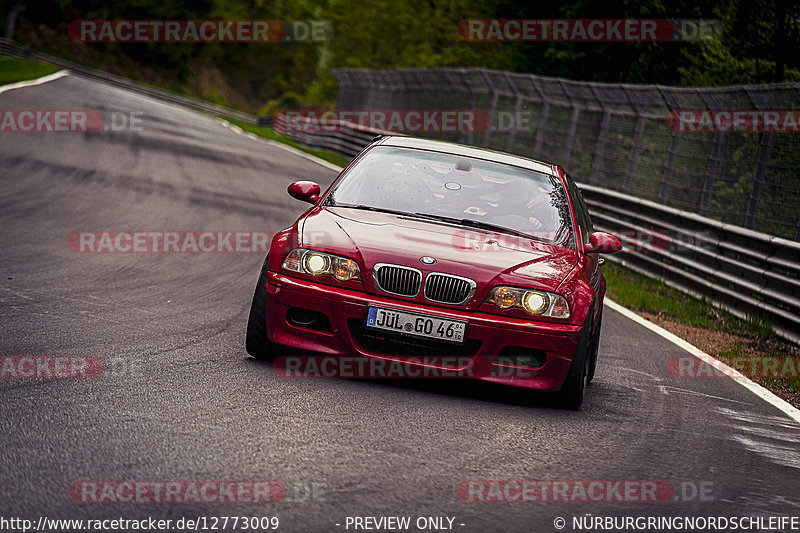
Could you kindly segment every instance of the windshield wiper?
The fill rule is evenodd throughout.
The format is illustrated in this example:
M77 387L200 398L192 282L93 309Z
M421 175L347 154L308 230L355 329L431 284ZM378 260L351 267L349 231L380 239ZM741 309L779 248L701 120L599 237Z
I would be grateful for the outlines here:
M450 223L480 229L510 234L542 242L548 242L543 239L515 229L472 219L449 217L441 215L435 215L424 213L413 213L418 217Z
M391 214L411 216L412 214L406 212L384 208L382 208L360 204L348 204L328 203L327 206L330 207L336 207L356 209L377 212L381 212Z

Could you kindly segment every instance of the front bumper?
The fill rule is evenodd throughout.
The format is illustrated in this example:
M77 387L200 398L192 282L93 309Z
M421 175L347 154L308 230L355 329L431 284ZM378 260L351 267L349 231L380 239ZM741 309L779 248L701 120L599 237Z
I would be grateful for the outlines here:
M384 348L408 346L412 352L416 344L422 349L426 342L385 334L390 338L384 342L377 341L373 331L365 332L364 324L369 304L406 311L468 321L465 343L461 345L446 345L435 342L431 349L459 357L441 358L448 365L457 360L458 364L446 368L483 380L521 387L545 390L559 390L565 380L578 345L581 326L530 321L490 314L409 302L294 278L269 271L266 289L266 326L269 339L279 344L325 354L345 356L357 354L408 363L413 353L402 353ZM514 347L530 348L541 355L542 365L535 369L508 364L509 359L498 360L498 354ZM321 313L329 322L323 330L300 326L287 318L290 309L300 309ZM419 363L420 366L439 366L435 363Z

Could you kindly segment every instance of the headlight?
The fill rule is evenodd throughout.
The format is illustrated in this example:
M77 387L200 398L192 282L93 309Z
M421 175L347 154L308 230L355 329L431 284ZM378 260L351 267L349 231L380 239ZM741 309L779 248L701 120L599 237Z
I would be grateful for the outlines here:
M485 301L494 304L502 309L519 308L533 315L546 316L556 318L569 318L570 312L567 302L564 297L558 294L540 290L503 286L499 286L492 289Z
M284 261L282 267L287 270L317 276L330 275L340 281L347 281L355 279L361 279L360 270L356 262L348 258L318 251L298 248L291 251Z

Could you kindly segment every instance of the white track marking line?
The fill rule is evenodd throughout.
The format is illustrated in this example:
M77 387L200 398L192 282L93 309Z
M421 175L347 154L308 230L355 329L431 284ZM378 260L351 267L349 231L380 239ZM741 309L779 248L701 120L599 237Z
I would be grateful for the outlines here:
M777 408L794 420L800 423L800 410L760 385L750 380L739 372L711 356L679 337L608 298L605 298L605 305L629 319L650 330L681 348L700 360L726 374L760 398Z
M37 79L8 84L0 87L0 94L10 90L34 86L56 80L69 74L67 70L62 70L55 73Z

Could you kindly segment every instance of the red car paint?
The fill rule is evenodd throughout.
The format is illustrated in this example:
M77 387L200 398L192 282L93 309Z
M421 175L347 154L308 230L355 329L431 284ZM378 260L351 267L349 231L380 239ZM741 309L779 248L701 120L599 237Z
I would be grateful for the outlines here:
M403 360L404 355L377 352L358 340L357 332L365 320L368 305L467 321L466 338L475 353L469 353L469 372L479 379L541 390L559 390L567 376L584 327L594 327L601 313L606 281L600 272L598 253L589 253L575 212L577 199L569 188L568 178L560 167L500 153L434 141L401 137L378 139L347 167L354 165L374 146L397 146L448 153L548 172L559 179L568 197L574 235L570 248L490 231L434 223L389 213L325 206L323 201L347 169L322 196L308 181L290 186L292 196L315 204L290 227L274 236L269 255L266 294L266 327L268 340L279 344L325 354L342 355L360 354L378 358ZM439 304L426 300L421 291L416 297L393 296L376 289L371 273L375 263L387 263L416 268L425 276L434 271L470 278L478 284L475 295L463 305ZM501 285L539 289L563 295L570 307L570 317L565 319L533 316L520 309L504 310L485 300L491 288ZM291 250L299 246L352 258L359 266L362 279L340 282L330 276L317 277L286 270L281 265ZM496 356L507 346L531 348L545 353L543 366L516 373L497 373ZM330 323L325 330L303 327L286 319L290 307L322 313ZM595 248L611 253L619 250L619 241L608 234L594 233L590 242ZM479 233L482 246L476 249L474 241L464 237L466 231ZM421 264L420 258L426 256L437 259L434 265Z

